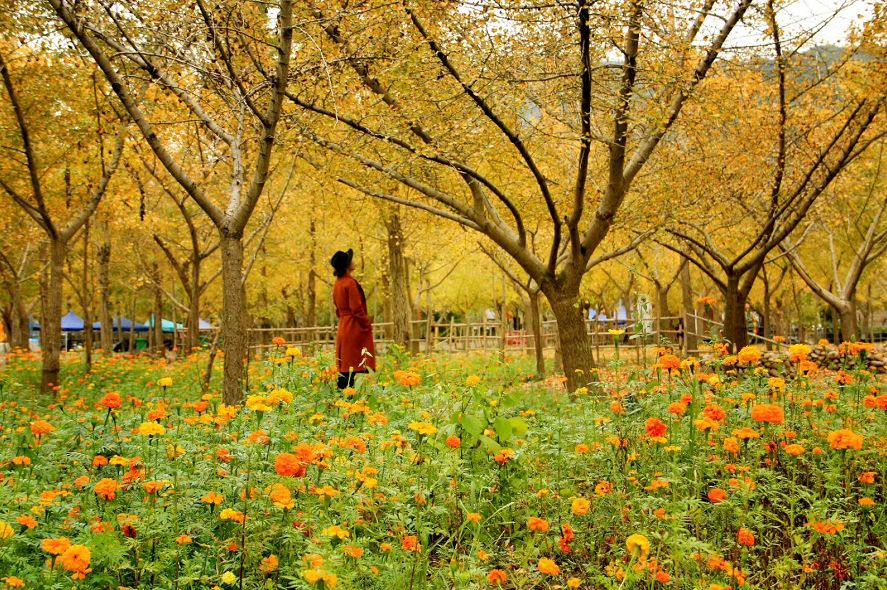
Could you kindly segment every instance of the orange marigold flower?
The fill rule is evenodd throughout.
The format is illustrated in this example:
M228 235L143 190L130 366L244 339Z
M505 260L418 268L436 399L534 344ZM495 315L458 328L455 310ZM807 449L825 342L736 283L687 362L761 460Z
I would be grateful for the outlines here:
M827 439L831 448L837 450L849 450L847 449L861 450L863 445L863 436L853 432L851 429L839 429L828 434Z
M182 534L174 540L179 545L187 545L193 543L193 538L186 534Z
M749 530L745 528L740 528L737 534L737 541L742 545L751 547L755 545L755 537L753 533Z
M707 495L709 501L715 504L725 501L727 499L727 495L726 491L720 488L712 488Z
M30 428L31 432L37 437L40 437L44 435L48 434L56 430L55 427L45 420L38 420L31 423Z
M354 545L344 545L343 550L344 554L348 556L356 559L362 557L364 553L363 549L361 547Z
M786 446L784 450L788 454L792 456L799 456L805 452L805 448L799 444L794 443Z
M845 528L845 524L838 521L830 520L824 521L811 521L806 524L806 526L810 527L822 534L831 536L840 532Z
M527 523L530 530L535 532L539 532L546 533L549 529L549 524L547 520L536 517L529 517Z
M115 495L119 485L115 479L105 478L98 482L94 488L95 494L101 498L110 501L115 499Z
M25 582L21 579L15 576L8 576L0 579L4 584L5 584L6 588L25 588Z
M407 535L402 538L401 547L406 551L421 553L421 545L418 540L418 537L414 535Z
M488 573L487 578L488 583L492 585L504 585L507 581L507 575L503 570L499 569L493 569Z
M114 392L109 392L103 396L98 404L110 410L113 409L120 408L122 405L122 398L118 393Z
M547 558L543 558L539 560L537 567L540 572L547 575L556 576L560 574L560 569L558 565L552 560Z
M687 404L680 402L672 402L668 407L668 412L674 415L679 417L683 417L687 409Z
M304 477L307 470L307 466L296 455L288 453L280 453L275 460L275 469L279 476Z
M210 491L200 499L205 503L213 505L217 505L221 504L224 500L224 496L214 491Z
M776 424L782 424L784 421L784 413L782 407L774 404L756 404L752 409L751 416L753 420L763 423Z
M659 359L657 366L664 370L673 371L680 370L681 365L680 360L676 355L670 354L663 354Z
M875 502L872 498L868 497L863 497L858 500L859 506L865 508L875 507Z
M28 529L32 529L38 527L38 523L36 519L29 515L24 515L17 517L16 522L21 525Z
M446 440L446 444L449 448L456 449L461 446L461 440L456 435L450 435Z
M726 413L724 409L719 406L715 404L711 404L706 407L703 411L704 416L711 420L720 422L726 418Z
M667 425L657 417L652 417L647 420L645 426L646 433L650 437L663 437L667 430Z
M279 565L279 560L276 556L272 554L262 559L259 568L261 572L265 574L269 574L277 570Z
M91 551L84 545L76 544L70 546L59 558L59 562L65 570L72 573L72 578L76 580L82 580L90 571L89 566L91 559Z
M466 520L467 522L478 523L481 521L482 517L483 516L479 513L475 512L471 512L466 515Z
M41 549L48 554L56 556L63 554L71 545L71 540L65 537L58 538L52 538L41 540Z
M754 364L760 361L761 357L761 351L755 346L746 346L739 351L737 355L739 362L744 365Z
M873 484L875 480L877 474L873 471L867 471L860 474L858 478L861 483L866 485Z

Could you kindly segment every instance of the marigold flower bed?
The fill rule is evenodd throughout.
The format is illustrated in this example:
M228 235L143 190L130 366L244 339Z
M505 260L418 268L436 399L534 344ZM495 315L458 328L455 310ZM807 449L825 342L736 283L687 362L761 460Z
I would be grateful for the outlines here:
M36 393L38 364L34 359L13 357L0 373L0 588L299 588L303 589L362 588L660 588L716 590L728 588L878 588L887 577L887 513L884 509L887 473L887 390L883 378L864 371L858 355L846 354L840 373L808 367L797 376L772 377L760 368L758 350L702 364L661 351L664 360L645 370L615 362L586 387L570 395L555 383L533 381L526 359L440 358L426 360L380 359L380 372L340 393L327 358L295 355L281 341L275 350L251 364L250 389L242 406L224 406L217 393L200 391L204 359L198 354L169 366L144 358L103 357L88 376L69 358L56 397Z

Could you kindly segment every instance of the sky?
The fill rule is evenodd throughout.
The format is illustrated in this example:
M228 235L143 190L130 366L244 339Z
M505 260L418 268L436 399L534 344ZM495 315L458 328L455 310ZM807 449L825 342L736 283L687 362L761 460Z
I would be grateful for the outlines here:
M847 33L852 25L873 13L873 0L789 0L779 14L778 20L785 35L794 35L807 31L821 28L808 46L829 44L838 45L845 44ZM761 42L759 34L747 29L737 29L731 37L728 45L739 46L749 44L756 44Z

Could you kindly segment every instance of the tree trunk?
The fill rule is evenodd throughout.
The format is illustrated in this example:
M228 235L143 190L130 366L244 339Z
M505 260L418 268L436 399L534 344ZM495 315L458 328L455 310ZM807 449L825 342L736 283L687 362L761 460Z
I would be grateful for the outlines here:
M59 385L62 303L62 284L67 243L58 239L50 239L49 245L50 261L48 278L44 295L43 322L41 326L42 372L42 391L47 392L52 391L54 386Z
M87 373L91 372L93 352L92 300L89 282L89 236L90 224L88 219L84 225L83 244L83 248L82 291L82 298L84 329L85 369Z
M246 324L247 314L245 289L243 283L243 244L240 236L229 236L222 233L220 239L222 262L223 300L221 335L224 353L224 375L223 398L224 403L231 405L240 403L243 398L244 359L247 354Z
M99 293L100 334L100 339L101 347L106 355L113 352L113 328L110 310L110 265L111 247L110 243L106 241L97 249Z
M585 323L581 308L578 304L578 287L575 293L552 289L545 293L557 322L559 345L561 360L569 391L573 391L591 381L594 366L592 345L586 329Z
M540 378L545 376L545 364L543 352L542 329L539 301L540 295L539 291L529 291L528 296L529 305L527 313L529 326L533 341L536 363L536 373Z
M842 306L837 309L840 319L840 333L842 341L847 342L856 342L859 338L859 334L857 316L857 305L854 297L844 301Z
M191 292L189 296L189 308L187 338L188 339L187 346L188 350L186 354L195 348L199 346L199 332L200 310L200 291L199 282L194 282L191 287ZM199 275L195 274L195 278L199 280Z
M670 330L669 322L671 314L669 310L668 297L669 290L662 285L658 280L654 282L656 298L656 307L658 319L658 332L661 334Z
M310 241L309 260L309 268L307 278L307 312L305 318L307 325L311 327L317 326L317 308L316 275L316 221L312 216L309 226Z
M685 258L681 268L680 275L682 298L684 333L684 340L683 344L684 352L693 351L698 350L698 341L693 303L693 299L690 269L690 265Z
M745 314L745 308L747 296L739 289L739 276L727 276L726 289L723 293L725 301L724 324L723 337L731 343L732 350L735 352L748 344L748 338Z
M9 323L9 330L8 339L10 350L27 347L27 340L22 341L22 318L21 311L24 307L21 298L21 289L16 277L13 277L9 283L10 304Z
M763 298L762 319L762 334L765 339L766 350L772 350L771 335L771 304L770 300L772 294L766 269L763 269L762 276L762 280L764 288Z
M21 296L21 291L19 291L20 296L18 303L18 308L14 310L13 321L14 323L16 314L18 317L18 326L19 324L18 340L20 347L25 350L29 350L30 346L30 319L28 309L25 305L24 300Z
M410 319L412 315L404 252L404 236L399 216L396 212L385 218L387 233L389 280L391 298L390 303L392 315L390 319L393 323L393 339L395 343L408 349L410 344Z
M151 267L152 278L154 283L153 292L153 307L154 323L153 328L155 353L159 357L163 357L165 352L164 347L164 341L162 327L162 315L163 295L161 287L161 276L159 267L155 261Z

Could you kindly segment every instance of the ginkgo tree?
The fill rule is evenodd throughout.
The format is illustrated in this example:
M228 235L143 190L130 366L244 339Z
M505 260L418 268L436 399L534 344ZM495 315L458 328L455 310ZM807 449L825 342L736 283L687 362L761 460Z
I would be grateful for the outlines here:
M244 233L268 180L293 50L293 1L273 1L273 13L266 2L244 2L232 0L169 5L152 1L126 0L106 5L98 3L85 4L70 0L45 0L70 34L85 49L109 83L125 111L165 170L208 216L219 233L223 284L222 336L225 351L223 400L228 404L242 400L248 310L244 285ZM203 145L213 158L223 159L228 175L227 199L218 199L188 170L193 154L178 149L178 133L195 119L200 125Z
M366 9L339 2L311 3L306 9L314 19L315 40L322 44L333 91L320 84L287 93L292 102L316 117L303 123L299 131L334 154L359 164L365 171L340 175L337 180L376 198L417 208L484 234L523 269L545 295L557 320L564 368L571 388L577 387L592 366L592 350L577 301L583 277L595 265L636 246L634 240L622 245L607 243L610 230L634 182L678 118L694 91L707 78L728 37L748 10L751 0L724 3L708 0L700 7L690 4L623 2L536 3L482 0L468 5L409 2ZM406 195L386 190L379 177L407 186Z
M12 123L2 126L10 132L4 143L16 146L19 157L9 158L0 169L0 188L43 232L47 249L48 279L43 299L41 334L42 348L42 387L46 392L59 385L63 283L67 253L74 238L96 211L121 160L126 136L125 125L118 123L104 86L98 85L91 69L76 57L38 53L25 43L11 50L4 44L0 49L0 73L6 98L1 116ZM62 73L70 83L66 95L59 95L48 81Z
M746 302L764 266L794 232L808 222L809 211L841 173L885 134L884 110L887 82L881 59L870 59L883 53L870 31L865 33L824 68L816 51L805 52L810 38L805 35L786 43L777 5L770 0L763 12L769 38L770 56L750 56L743 67L715 79L693 108L707 112L714 127L681 127L669 156L684 163L661 176L659 189L674 195L676 203L665 229L675 240L660 242L686 257L718 287L724 299L724 336L735 348L747 345Z

